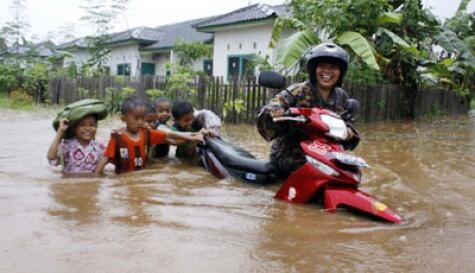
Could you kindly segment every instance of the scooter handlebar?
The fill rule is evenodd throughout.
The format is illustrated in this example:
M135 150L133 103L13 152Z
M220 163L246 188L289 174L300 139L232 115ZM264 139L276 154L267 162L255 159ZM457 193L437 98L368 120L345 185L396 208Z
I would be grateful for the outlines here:
M292 121L304 123L308 121L309 120L305 117L310 115L311 114L311 110L310 109L298 108L291 107L283 112L282 116L274 117L273 120L275 122L288 121Z
M297 116L291 116L283 115L285 116L277 117L273 118L273 122L291 121L300 122L304 123L308 120L305 117L301 115Z

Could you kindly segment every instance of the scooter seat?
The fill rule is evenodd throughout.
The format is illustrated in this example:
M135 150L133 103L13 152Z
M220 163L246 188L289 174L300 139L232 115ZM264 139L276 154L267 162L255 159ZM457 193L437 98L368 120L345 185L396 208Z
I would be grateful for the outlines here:
M224 165L236 169L243 171L250 172L255 172L265 174L270 174L273 170L273 166L270 162L270 160L260 160L255 158L252 154L245 150L234 145L219 138L215 137L216 138L208 138L205 143L212 152L220 161Z

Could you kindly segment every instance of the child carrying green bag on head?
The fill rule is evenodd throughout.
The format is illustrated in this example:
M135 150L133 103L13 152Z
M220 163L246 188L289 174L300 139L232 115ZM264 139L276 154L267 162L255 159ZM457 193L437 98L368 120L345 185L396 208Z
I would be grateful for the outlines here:
M103 154L105 147L102 143L96 142L95 137L99 120L104 119L107 115L107 111L105 106L100 100L92 99L86 99L71 104L65 107L57 116L52 125L56 130L56 135L48 150L47 157L50 164L54 166L62 165L62 173L93 173L96 169L97 165Z

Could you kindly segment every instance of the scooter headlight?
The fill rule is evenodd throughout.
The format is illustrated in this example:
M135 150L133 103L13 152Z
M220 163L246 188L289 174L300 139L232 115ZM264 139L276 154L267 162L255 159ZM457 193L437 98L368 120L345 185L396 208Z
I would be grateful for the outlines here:
M312 164L312 166L316 168L316 169L329 176L339 176L339 173L331 167L326 164L325 164L318 160L307 155L306 158L308 162Z
M335 159L344 164L357 166L362 167L370 167L366 162L365 160L359 157L352 155L348 153L334 152L332 152L332 154L335 158Z

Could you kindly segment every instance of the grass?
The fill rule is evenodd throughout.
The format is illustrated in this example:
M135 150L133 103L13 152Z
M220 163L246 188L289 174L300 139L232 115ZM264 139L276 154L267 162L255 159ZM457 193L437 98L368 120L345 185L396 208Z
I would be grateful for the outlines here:
M31 103L26 103L28 104L22 103L18 103L16 102L7 95L5 94L0 94L0 108L5 109L28 110L27 111L33 110L37 107L35 104Z
M4 93L0 93L0 109L10 109L24 111L42 111L47 110L49 111L55 108L56 108L56 106L52 106L45 104L37 104L33 102L29 103L18 102L13 99L6 94Z

